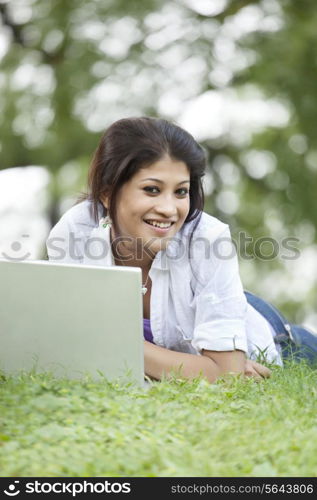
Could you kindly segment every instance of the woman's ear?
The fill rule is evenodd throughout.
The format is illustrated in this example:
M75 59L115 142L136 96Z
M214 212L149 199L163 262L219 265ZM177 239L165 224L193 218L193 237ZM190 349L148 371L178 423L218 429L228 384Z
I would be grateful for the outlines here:
M105 194L104 194L100 196L100 200L104 207L108 210L109 206L109 197Z

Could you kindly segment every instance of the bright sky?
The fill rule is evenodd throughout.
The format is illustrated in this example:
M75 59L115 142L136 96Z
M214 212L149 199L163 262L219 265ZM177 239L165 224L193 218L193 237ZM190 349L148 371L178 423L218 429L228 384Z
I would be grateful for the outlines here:
M49 200L48 193L48 185L50 180L50 176L47 170L41 167L31 166L30 167L14 168L0 170L0 258L7 258L14 261L15 260L36 259L40 258L42 247L49 230L49 222L45 214L48 207Z

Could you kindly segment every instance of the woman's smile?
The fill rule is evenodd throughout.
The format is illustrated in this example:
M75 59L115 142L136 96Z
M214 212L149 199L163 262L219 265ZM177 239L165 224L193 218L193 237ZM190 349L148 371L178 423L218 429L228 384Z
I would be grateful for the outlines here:
M156 219L149 219L144 221L155 234L160 235L164 235L169 232L169 231L175 222L176 221L160 221Z

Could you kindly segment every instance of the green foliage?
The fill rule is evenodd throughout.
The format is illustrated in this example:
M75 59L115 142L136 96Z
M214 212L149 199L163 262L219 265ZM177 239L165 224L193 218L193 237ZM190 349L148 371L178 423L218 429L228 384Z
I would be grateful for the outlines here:
M1 384L0 451L1 476L82 476L86 477L107 476L239 476L316 476L316 392L317 372L303 363L297 365L290 363L284 369L275 367L271 378L259 383L254 380L228 376L211 385L206 380L198 378L191 381L175 378L171 381L153 382L147 391L114 382L95 382L87 378L81 381L56 379L48 375L24 374L14 377L3 377Z
M83 1L25 1L25 7L30 14L25 22L19 22L14 11L22 7L14 0L0 3L0 11L5 29L11 40L10 48L2 62L2 87L1 96L2 119L0 125L0 131L2 147L2 168L11 166L37 164L44 165L53 170L57 169L68 161L80 159L83 155L87 160L95 149L100 133L91 131L87 126L84 111L80 117L76 109L78 101L98 83L106 79L115 84L121 78L119 68L128 58L136 65L135 72L140 64L140 53L134 54L133 46L138 44L138 30L137 26L148 12L162 4L154 0L145 2ZM110 46L111 26L122 18L135 22L135 40L128 49L128 54L111 56L107 51L106 42L100 47L101 40L108 34ZM30 69L35 68L38 81L24 81L26 72L19 78L18 69L22 67ZM107 116L100 130L108 124Z

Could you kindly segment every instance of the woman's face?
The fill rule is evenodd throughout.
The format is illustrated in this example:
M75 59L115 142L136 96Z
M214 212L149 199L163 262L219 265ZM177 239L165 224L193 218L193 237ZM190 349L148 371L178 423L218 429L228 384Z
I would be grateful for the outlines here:
M135 241L138 237L137 248L143 247L147 248L154 254L161 250L165 249L169 239L173 237L181 228L188 214L190 202L189 198L190 174L187 165L181 161L171 159L168 155L147 167L139 170L129 181L124 184L118 193L116 207L117 220L121 237L126 238L125 248L136 249Z

